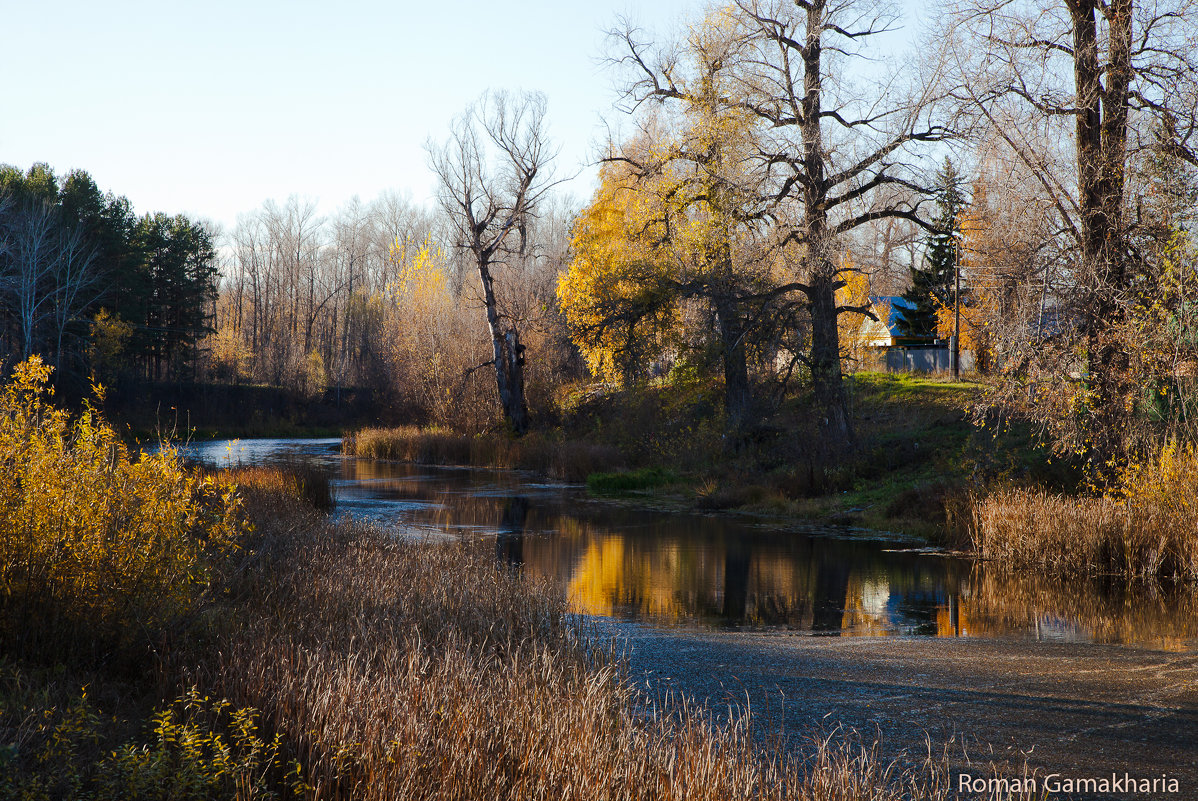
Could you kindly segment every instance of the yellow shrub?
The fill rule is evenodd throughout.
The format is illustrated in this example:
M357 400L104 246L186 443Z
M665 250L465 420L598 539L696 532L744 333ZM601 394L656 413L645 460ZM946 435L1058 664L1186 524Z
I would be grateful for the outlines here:
M116 629L143 632L192 608L208 580L207 557L230 547L242 524L235 491L184 468L173 448L166 446L151 454L132 454L114 430L90 408L75 418L45 401L50 368L35 357L19 365L0 395L0 610L9 612L0 618L17 642L45 641L50 626L64 639L72 626L101 637Z

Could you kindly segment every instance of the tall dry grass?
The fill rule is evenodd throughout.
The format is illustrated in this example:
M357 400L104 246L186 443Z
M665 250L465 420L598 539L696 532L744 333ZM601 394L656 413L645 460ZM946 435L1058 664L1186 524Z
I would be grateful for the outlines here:
M368 428L353 433L345 438L342 448L346 453L365 458L388 459L424 464L451 465L470 465L535 471L556 479L573 482L583 482L592 473L624 467L625 461L616 447L577 440L558 440L536 433L517 439L500 435L464 435L437 428L423 428L410 426L387 429Z
M705 710L686 705L646 703L626 676L624 662L590 641L581 622L568 616L561 593L497 565L489 548L399 542L369 527L330 523L282 496L242 484L257 535L256 554L233 587L240 624L225 633L219 662L194 679L220 690L237 704L261 709L267 727L282 734L303 763L312 798L417 799L720 799L735 798L852 799L947 798L945 770L899 770L868 748L829 738L801 756L764 752L752 741L747 713L718 724Z
M987 560L1016 567L1033 566L1058 574L1110 574L1132 579L1166 578L1198 580L1198 449L1168 445L1148 460L1131 464L1121 472L1118 482L1106 495L1072 497L1025 489L1010 489L973 499L971 533L976 550Z

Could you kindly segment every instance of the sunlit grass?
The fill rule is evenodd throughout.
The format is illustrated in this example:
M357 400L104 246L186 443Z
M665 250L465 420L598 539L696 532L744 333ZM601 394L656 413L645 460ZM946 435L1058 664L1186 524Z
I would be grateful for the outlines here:
M132 458L94 414L72 420L38 401L36 369L10 386L3 424L5 482L4 618L6 635L20 647L7 648L0 698L0 794L26 798L86 797L261 798L294 793L306 798L583 799L942 799L950 793L943 761L902 769L859 740L831 738L797 751L764 748L753 738L750 712L734 712L723 722L683 699L647 699L629 677L624 659L590 637L583 621L568 615L562 590L498 565L490 545L412 543L366 525L332 522L308 501L322 494L315 479L271 468L212 474L188 470L164 448L154 457ZM108 607L126 612L144 634L139 642L107 628L91 632L100 657L58 670L54 659L78 660L77 654L24 647L35 629ZM114 560L133 542L144 543L137 583L105 582ZM128 650L144 657L151 646L153 671L110 673ZM78 518L43 518L37 499L49 490L53 509L70 510ZM42 520L72 521L69 536L42 526ZM49 603L18 605L43 587ZM68 646L70 633L57 632L51 643ZM98 540L112 541L113 553L98 549Z
M297 750L318 798L659 799L671 798L930 799L947 797L947 774L941 764L901 770L856 741L833 738L801 752L763 751L750 735L751 717L746 711L718 723L707 710L678 700L652 704L634 687L621 658L589 639L583 622L568 615L560 591L497 565L490 547L402 543L369 527L333 525L289 503L248 501L264 556L242 579L243 626L229 635L215 680L236 704L263 708L266 722Z
M467 465L536 471L556 479L573 482L583 482L592 473L620 467L625 461L616 447L584 441L552 437L542 433L534 433L518 439L500 434L464 435L437 428L401 427L388 429L363 429L346 437L342 446L346 453L366 458L386 459L423 464L450 465Z

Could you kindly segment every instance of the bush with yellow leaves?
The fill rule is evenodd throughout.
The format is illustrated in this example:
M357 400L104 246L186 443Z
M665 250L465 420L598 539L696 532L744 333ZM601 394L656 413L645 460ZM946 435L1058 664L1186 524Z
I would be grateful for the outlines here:
M88 647L99 658L136 639L154 639L196 607L210 581L212 558L232 546L244 523L233 488L184 468L175 449L165 445L153 453L133 453L91 407L75 417L47 402L47 383L52 369L35 356L15 368L12 378L0 393L0 643L9 654L57 659L87 657Z

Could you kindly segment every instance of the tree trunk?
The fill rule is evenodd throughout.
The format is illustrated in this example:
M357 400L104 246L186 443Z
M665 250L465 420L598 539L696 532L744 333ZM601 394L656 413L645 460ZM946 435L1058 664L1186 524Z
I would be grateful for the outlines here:
M1083 298L1082 316L1087 342L1087 365L1092 391L1092 464L1098 465L1100 476L1111 461L1120 461L1126 452L1128 397L1132 390L1128 378L1129 357L1116 332L1126 316L1120 299L1128 287L1123 228L1127 124L1131 70L1130 63L1132 0L1115 0L1104 12L1095 0L1065 0L1073 23L1075 88L1077 99L1076 129L1081 221L1081 254L1087 297ZM1097 21L1097 13L1106 13L1109 31L1105 88Z
M725 382L725 407L727 418L727 426L730 431L739 431L753 422L753 403L748 377L746 352L744 340L744 327L736 299L725 296L717 301L717 319L720 333Z
M523 435L528 430L528 416L524 384L524 346L520 344L518 331L513 327L503 329L498 312L489 262L480 255L478 261L480 277L484 292L484 299L488 323L493 345L493 363L496 375L498 393L504 417L516 435Z
M821 426L830 447L837 448L851 443L852 433L846 408L841 375L839 336L837 325L836 270L829 256L829 239L827 207L829 191L822 137L821 91L823 84L821 59L826 7L826 0L817 0L807 7L806 47L804 54L804 90L801 128L804 152L804 232L807 245L807 260L810 276L807 290L812 328L811 365L813 389Z
M835 448L853 443L853 433L846 406L841 371L839 339L837 320L834 274L829 263L813 275L808 294L812 328L811 367L814 398L820 418L819 423L829 445Z

